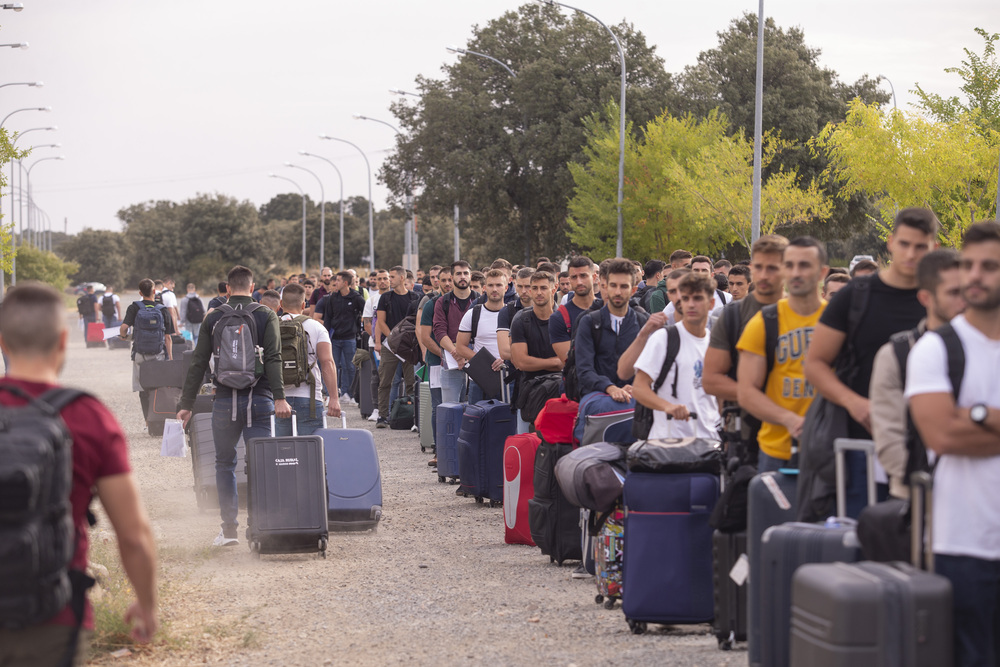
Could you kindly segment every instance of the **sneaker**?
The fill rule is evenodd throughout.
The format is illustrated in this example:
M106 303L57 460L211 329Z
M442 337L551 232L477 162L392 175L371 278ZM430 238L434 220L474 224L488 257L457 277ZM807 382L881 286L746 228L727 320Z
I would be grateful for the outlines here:
M418 427L414 424L411 428L410 431L413 432L419 432L419 431Z
M345 393L340 396L340 403L344 405L353 406L358 404L351 396Z
M585 579L589 578L593 576L588 572L583 564L582 564L573 570L571 574L571 578L576 579Z
M389 424L388 420L380 417L376 422L376 428L381 429L388 428Z
M215 547L225 547L238 545L239 541L235 536L231 537L227 537L224 530L220 530L220 532L214 540L212 545Z
M377 408L373 410L373 411L367 419L368 421L373 422L377 422L379 419L379 412Z
M427 465L430 467L437 467L438 462L436 458L434 458L429 461Z

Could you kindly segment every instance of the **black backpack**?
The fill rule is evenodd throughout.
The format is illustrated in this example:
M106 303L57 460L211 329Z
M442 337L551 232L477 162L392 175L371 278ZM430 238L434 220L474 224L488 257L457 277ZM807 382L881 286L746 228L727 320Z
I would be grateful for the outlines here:
M576 366L576 351L575 346L576 334L579 328L569 321L568 309L564 306L559 306L558 310L564 319L571 333L571 344L562 371L564 382L564 391L568 399L579 402L582 397ZM592 311L581 314L576 323L590 325L594 342L595 351L598 349L602 335L602 327L600 311ZM593 312L598 313L596 317L591 314Z
M205 309L200 297L196 296L188 297L186 305L185 319L189 322L195 324L199 324L204 321L205 313Z
M0 627L17 629L45 622L70 604L76 616L77 626L69 643L69 659L76 649L76 634L83 619L85 593L94 581L83 572L69 569L77 543L70 499L73 481L72 437L59 413L67 405L86 394L82 391L65 388L52 389L35 399L16 386L0 385L0 389L27 400L24 406L0 406L0 543L6 547L0 549ZM88 508L87 516L92 526L95 521Z
M77 303L78 313L83 316L93 315L93 300L90 294L85 294L78 297Z
M112 317L116 314L114 298L112 295L105 295L102 299L101 307L102 313L105 317Z

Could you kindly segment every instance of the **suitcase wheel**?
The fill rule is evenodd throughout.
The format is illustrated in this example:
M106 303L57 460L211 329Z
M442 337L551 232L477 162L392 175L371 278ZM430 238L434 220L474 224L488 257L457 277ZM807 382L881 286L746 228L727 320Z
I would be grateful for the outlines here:
M327 554L326 552L327 548L327 539L323 538L319 538L318 545L321 557L326 560Z
M438 478L438 482L441 483L445 483L446 479L444 476L440 476L439 474Z
M723 651L728 651L732 650L735 639L735 634L732 630L728 635L717 636L718 642L718 648Z
M604 608L610 610L614 609L616 601L616 598L610 596L604 603Z
M421 444L420 450L423 454L426 450L426 447L422 445Z
M604 596L598 593L595 597L595 603L598 604L602 604L604 601Z
M482 504L484 501L483 497L475 497L475 500L477 504Z
M498 507L502 507L503 505L502 501L495 501L491 500L489 504L489 507L493 508Z
M449 478L449 484L453 484L452 485L459 483L459 479L456 477L453 477Z
M638 635L644 634L647 630L647 626L646 622L638 621L631 619L626 619L632 633Z
M252 541L248 543L251 553L255 560L260 560L260 542Z

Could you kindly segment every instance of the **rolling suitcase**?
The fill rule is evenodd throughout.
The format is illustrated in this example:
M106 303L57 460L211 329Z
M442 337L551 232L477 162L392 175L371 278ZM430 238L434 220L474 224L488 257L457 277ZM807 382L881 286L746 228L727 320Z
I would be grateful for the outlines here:
M598 592L594 599L597 604L603 604L606 609L613 609L616 601L622 597L622 571L624 548L624 511L619 507L615 507L606 516L601 524L595 527L593 541L594 574Z
M856 533L856 522L841 515L818 524L792 522L769 528L763 534L760 547L759 578L761 589L764 593L760 598L760 664L770 667L788 667L789 661L792 577L799 566L809 563L857 562L861 557L860 545ZM835 448L838 512L843 512L845 496L844 453L850 450L865 452L868 463L868 491L869 505L875 502L874 458L874 444L869 440L836 439Z
M460 474L457 443L461 427L465 404L461 403L450 403L446 402L439 405L436 411L437 433L436 444L438 481L443 483L449 478L453 484L457 482Z
M532 433L507 436L504 445L503 459L504 475L503 498L503 511L505 527L505 543L510 544L523 544L534 546L529 525L528 504L534 493L534 464L537 450L541 441L538 436Z
M181 389L177 387L160 387L153 390L150 394L146 419L149 435L162 436L165 421L176 417L177 410L176 406L181 394Z
M139 382L141 387L147 391L162 387L183 387L186 378L187 364L181 359L175 360L151 360L143 362L139 367Z
M534 495L529 501L529 524L532 540L551 561L561 565L565 560L582 560L579 508L569 503L560 489L555 476L555 465L560 458L572 451L572 444L552 444L542 440L536 452L533 479Z
M193 486L199 510L219 508L216 478L216 453L212 428L212 416L210 412L194 414L188 423L188 427L194 482ZM242 435L237 444L237 465L235 471L239 499L244 506L246 502L246 447Z
M208 413L210 414L213 411L215 394L198 394L195 398L191 411L194 415Z
M951 583L944 577L919 569L923 550L928 568L933 568L931 528L931 476L921 471L912 475L911 498L915 499L912 512L914 535L911 544L912 565L904 562L882 563L877 562L805 564L793 576L792 592L790 664L820 667L880 667L884 665L912 665L916 667L951 667L954 658L952 595ZM927 531L925 537L920 525L922 518Z
M742 557L745 558L747 547L747 532L725 533L716 530L712 536L713 552L713 570L714 612L713 631L722 650L730 650L736 641L747 641L747 589L745 578L738 575L739 569L733 570ZM741 579L738 584L734 577Z
M622 609L632 632L638 634L645 632L647 623L674 624L710 623L713 618L712 530L708 521L719 495L719 478L709 473L648 473L630 472L624 484L624 556Z
M318 551L325 559L328 539L327 497L323 438L317 435L295 436L295 418L293 413L293 437L280 437L252 438L247 444L248 514L246 536L251 551L256 557L265 554L309 553Z
M342 429L319 429L314 433L323 439L328 500L327 505L329 531L347 531L376 530L382 514L382 491L379 460L372 433L365 429L347 429L346 418L342 418Z
M104 329L103 322L88 322L86 330L86 347L106 347L106 342L104 336Z
M503 464L503 451L506 438L516 434L516 422L509 404L494 400L485 400L465 407L460 434L457 443L461 487L467 496L475 497L477 504L488 500L491 507L502 504L504 479Z
M419 438L421 453L429 450L434 451L435 446L434 431L433 404L429 382L420 382L418 389L419 398L418 403Z

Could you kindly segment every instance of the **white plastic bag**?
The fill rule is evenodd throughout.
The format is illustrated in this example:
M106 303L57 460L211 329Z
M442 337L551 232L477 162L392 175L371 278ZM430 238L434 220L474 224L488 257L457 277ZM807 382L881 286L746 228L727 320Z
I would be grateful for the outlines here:
M187 448L182 422L175 419L167 419L164 424L164 429L161 444L161 456L166 457L186 458Z

